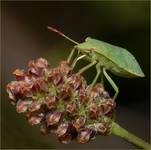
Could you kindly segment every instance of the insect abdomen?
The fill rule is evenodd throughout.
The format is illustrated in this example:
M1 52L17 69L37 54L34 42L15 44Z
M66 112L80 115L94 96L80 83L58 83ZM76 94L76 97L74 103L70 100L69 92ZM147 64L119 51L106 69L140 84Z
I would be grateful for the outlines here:
M129 71L126 71L118 66L118 65L113 62L104 56L99 54L94 54L98 56L95 56L98 58L97 61L101 62L102 66L106 68L106 69L110 71L114 74L118 76L125 77L135 77L137 76L133 74L128 72Z
M91 38L87 38L85 43L95 49L95 52L99 54L100 55L104 56L106 59L106 61L111 61L113 66L112 65L112 70L111 67L110 70L117 75L125 77L144 77L144 74L139 65L137 61L133 55L125 49L102 41L96 40ZM108 67L107 64L106 66ZM110 67L110 64L109 66Z

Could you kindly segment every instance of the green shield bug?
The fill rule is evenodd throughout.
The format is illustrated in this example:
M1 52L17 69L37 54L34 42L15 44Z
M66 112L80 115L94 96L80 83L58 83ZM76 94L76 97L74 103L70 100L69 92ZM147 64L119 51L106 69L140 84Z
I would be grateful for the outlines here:
M103 84L103 77L107 77L106 78L111 85L115 91L115 94L113 98L115 100L119 92L119 90L117 86L114 82L110 77L106 71L107 70L111 71L114 74L118 76L131 78L134 77L143 77L145 76L138 63L134 56L128 51L126 49L101 41L88 37L83 43L79 43L66 36L66 35L59 31L49 26L48 25L48 29L52 31L57 33L75 44L76 44L72 50L68 58L68 62L70 62L75 50L78 50L78 57L73 61L72 66L74 68L76 64L79 60L84 59L88 60L91 63L79 70L80 75L82 73L94 65L96 66L97 73L91 84L91 88L95 84L99 76L101 75L101 81Z

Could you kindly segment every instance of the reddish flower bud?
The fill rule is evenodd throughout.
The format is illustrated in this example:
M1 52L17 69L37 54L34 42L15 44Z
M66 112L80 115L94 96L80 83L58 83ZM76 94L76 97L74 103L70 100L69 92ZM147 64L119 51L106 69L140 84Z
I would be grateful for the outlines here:
M61 112L55 112L47 114L46 118L47 126L55 125L58 124L61 118L62 114Z
M59 125L57 129L56 134L58 137L62 136L67 133L69 126L69 124L67 123L63 123Z
M28 73L30 75L34 75L39 76L41 71L42 71L42 69L40 70L36 67L35 62L34 60L30 60L28 63L28 68L29 66Z
M28 108L29 112L34 112L40 110L42 103L37 101L33 102L29 105L29 107Z
M24 84L20 85L21 89L20 93L25 96L25 97L30 98L34 95L32 94L36 92L36 91L34 86L32 82L24 82Z
M39 77L34 81L34 85L36 89L37 87L37 93L38 91L38 90L47 91L48 91L48 85L46 81L45 82L45 77Z
M60 98L64 100L66 100L70 98L71 94L71 89L69 85L68 84L64 86L63 86L59 94L59 98Z
M16 109L17 113L21 113L26 112L29 106L32 102L33 101L26 101L20 100L17 102Z
M81 86L82 82L81 76L78 74L74 74L76 75L73 75L70 77L68 82L71 87L75 90L76 90Z
M46 95L44 102L48 108L49 109L55 108L56 106L56 104L57 100L55 96L52 96L48 95L47 97Z
M72 102L70 104L69 102L66 106L66 112L72 115L74 115L74 113L75 113L77 108L76 103Z
M72 135L67 133L68 134L62 135L64 136L58 137L58 139L59 141L64 144L68 144L70 141L71 143L72 137L73 139Z
M75 130L79 131L79 129L83 128L85 126L86 120L86 116L81 116L79 117L74 121L73 126L77 129Z
M91 119L92 118L94 119L98 117L99 108L98 107L95 103L92 103L88 108L88 113Z
M45 116L44 113L39 113L41 114L33 115L29 115L28 118L28 123L31 125L35 125L40 124L44 117Z
M100 123L95 123L94 125L97 132L103 135L106 133L108 128L104 125L106 124Z
M77 138L78 142L83 144L88 142L91 138L95 136L95 131L91 130L93 129L86 128L82 130L79 132L79 133Z
M43 70L41 68L40 72L37 68L31 67L33 68L29 68L28 71L29 75L34 75L39 76L41 71Z
M81 103L85 103L88 99L86 92L86 90L82 88L81 90L80 88L78 95L78 99Z
M101 96L104 91L104 88L102 84L99 83L95 85L92 89L90 93L90 97L95 98Z
M106 98L110 98L110 96L108 92L107 91L103 91L103 96L106 100Z
M69 66L67 61L61 61L59 65L59 67L61 74L66 75L68 75L70 73L71 69Z
M34 61L34 60L29 61L28 65L29 67L28 71L29 73L30 74L38 76L40 76L44 74L44 71L47 67L48 69L48 64L47 60L43 59L44 58L40 58Z
M39 68L48 68L49 65L47 60L43 58L38 58L35 62L35 66Z
M45 123L41 125L40 128L40 132L44 135L46 135L50 133L49 129L46 125Z
M58 127L56 133L57 136L60 142L65 143L65 144L70 142L75 135L76 135L76 131L72 124L70 123L61 123Z
M16 77L17 80L24 80L25 79L25 75L26 75L25 71L20 69L16 69L13 73Z
M115 101L114 103L113 99L110 98L106 100L106 104L111 107L113 108L115 105Z
M18 101L16 100L19 99L21 94L20 95L21 88L19 82L15 81L10 82L12 83L7 84L7 88L6 86L7 90L8 95L9 93L9 97L11 100L12 104L14 104Z
M111 110L112 112L112 110L115 106L115 102L111 99L108 99L104 100L101 104L100 109L103 114L108 114Z
M54 68L54 70L53 68L51 72L48 76L48 81L54 83L56 85L60 84L62 80L62 74L60 72L59 68Z

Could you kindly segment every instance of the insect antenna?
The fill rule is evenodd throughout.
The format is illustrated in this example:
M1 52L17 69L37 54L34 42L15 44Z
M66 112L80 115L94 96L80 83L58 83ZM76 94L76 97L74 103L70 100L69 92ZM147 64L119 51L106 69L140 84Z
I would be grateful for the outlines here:
M63 37L68 40L77 45L79 44L79 43L73 40L60 31L59 31L56 29L50 26L47 26L47 28L51 31L55 32Z

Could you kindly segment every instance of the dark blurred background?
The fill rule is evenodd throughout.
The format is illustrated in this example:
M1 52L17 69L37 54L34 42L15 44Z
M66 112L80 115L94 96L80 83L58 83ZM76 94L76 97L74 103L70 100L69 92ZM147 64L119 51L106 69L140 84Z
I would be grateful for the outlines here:
M101 40L126 48L135 56L144 72L146 76L145 78L138 78L130 79L117 77L111 74L112 77L119 87L120 91L117 100L117 122L130 131L149 142L150 140L150 130L149 126L150 120L149 112L150 108L150 50L149 44L150 40L150 18L149 14L150 10L150 1L144 1L106 2L101 1L95 2L60 2L45 2L3 2L2 3L2 83L2 96L1 111L2 117L1 121L2 133L1 137L2 143L2 148L28 148L79 148L84 149L93 148L112 148L117 149L136 148L136 147L116 136L104 137L99 136L93 141L83 145L72 142L71 144L65 145L59 143L54 135L44 136L40 134L38 127L28 125L24 117L16 113L14 107L9 102L8 96L5 90L5 87L7 83L14 79L11 73L16 68L26 68L27 62L31 59L35 59L39 57L47 58L52 66L56 66L60 60L65 59L69 54L73 44L54 33L48 31L46 27L50 25L62 31L76 41L81 42L88 36ZM94 67L84 74L89 83L96 73ZM113 90L106 81L106 89L110 91L113 95ZM76 70L87 63L82 61Z

